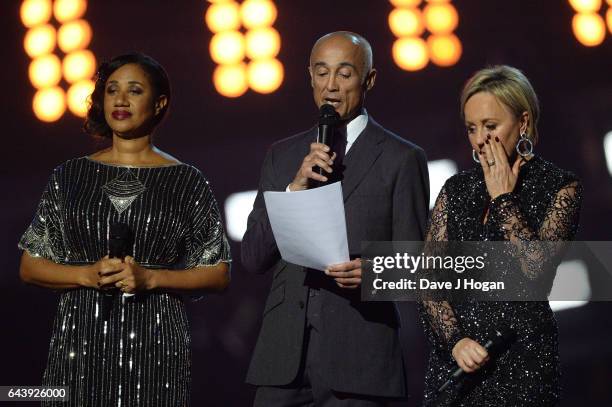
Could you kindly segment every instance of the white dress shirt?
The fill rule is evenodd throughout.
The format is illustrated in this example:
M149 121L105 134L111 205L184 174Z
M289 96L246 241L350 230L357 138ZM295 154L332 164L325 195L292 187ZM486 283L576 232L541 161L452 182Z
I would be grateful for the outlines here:
M347 142L345 153L345 156L351 147L359 136L363 131L367 125L368 120L368 116L367 112L364 108L361 114L356 117L349 122L346 126Z

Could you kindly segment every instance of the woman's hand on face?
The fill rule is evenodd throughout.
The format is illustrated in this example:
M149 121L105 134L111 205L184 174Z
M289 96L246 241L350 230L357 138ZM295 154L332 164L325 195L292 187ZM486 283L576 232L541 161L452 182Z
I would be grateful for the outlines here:
M99 281L101 286L113 285L125 293L134 293L140 291L147 290L149 286L151 275L151 271L139 265L132 256L126 256L123 263L120 260L112 259L120 262L122 267L120 272L112 271L102 272Z
M484 173L485 181L491 199L494 199L500 195L507 193L513 192L516 185L521 164L523 160L519 154L511 168L506 153L502 144L498 138L487 135L487 139L481 152L478 156Z
M489 360L489 356L487 350L477 342L471 339L466 337L456 343L452 350L452 355L458 365L465 372L470 373L479 369Z

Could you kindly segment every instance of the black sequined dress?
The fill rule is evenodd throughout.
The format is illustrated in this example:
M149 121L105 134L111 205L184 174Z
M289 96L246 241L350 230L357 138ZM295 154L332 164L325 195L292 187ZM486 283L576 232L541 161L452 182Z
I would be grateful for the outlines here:
M548 302L488 302L466 301L462 302L426 301L419 306L424 328L431 345L431 349L425 383L425 405L434 405L471 406L553 406L560 399L558 340L556 322ZM536 156L522 166L514 192L502 195L491 201L486 188L482 168L478 167L460 173L450 178L443 187L433 210L428 236L429 241L508 241L519 246L521 241L563 241L572 239L577 230L581 195L581 185L575 176ZM468 337L483 345L494 330L502 326L509 327L516 333L516 338L508 349L475 373L468 374L463 386L452 386L439 396L436 391L458 367L451 354L452 348L461 338ZM522 270L527 278L537 278L544 268L535 261L530 261ZM483 224L487 210L489 214Z
M127 223L134 235L131 253L142 266L153 269L174 269L178 273L185 269L231 261L228 243L224 233L217 205L208 182L196 168L180 163L154 167L134 167L105 164L84 157L68 161L55 169L44 192L35 216L18 246L33 256L40 256L60 264L73 265L91 264L108 254L109 224L116 222ZM94 289L81 288L62 291L53 327L47 364L42 381L43 386L68 386L70 399L68 403L50 402L44 405L79 406L187 406L189 402L190 374L190 334L182 296L170 293L148 292L127 297L118 292L109 297Z

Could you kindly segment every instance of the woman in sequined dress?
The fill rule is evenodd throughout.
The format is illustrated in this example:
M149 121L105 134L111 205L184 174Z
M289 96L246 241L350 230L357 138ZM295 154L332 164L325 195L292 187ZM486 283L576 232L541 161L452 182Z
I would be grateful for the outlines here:
M582 187L574 175L533 154L533 147L537 141L538 100L527 78L517 69L505 65L480 70L467 82L461 97L461 106L476 167L451 177L442 188L433 210L427 241L507 241L519 248L524 241L564 241L572 239L577 230ZM548 302L533 302L423 301L420 306L424 328L431 345L428 370L426 375L425 405L480 406L553 406L560 400L557 326ZM483 346L494 330L507 326L515 332L515 338L501 354L492 359ZM525 261L519 257L521 277L527 282L546 277L542 261ZM466 380L460 386L451 386L440 395L436 391L459 365L467 374Z
M230 254L217 206L209 184L198 170L153 147L151 136L167 110L170 100L169 81L163 68L150 57L135 53L118 57L100 66L85 127L89 134L111 138L113 146L89 156L69 160L53 171L34 218L18 245L24 250L19 274L25 282L62 291L52 333L47 364L42 381L43 386L69 386L70 401L56 405L85 406L185 406L189 405L190 373L190 335L182 294L221 291L228 285ZM129 255L121 259L108 259L109 224L126 224L132 234Z

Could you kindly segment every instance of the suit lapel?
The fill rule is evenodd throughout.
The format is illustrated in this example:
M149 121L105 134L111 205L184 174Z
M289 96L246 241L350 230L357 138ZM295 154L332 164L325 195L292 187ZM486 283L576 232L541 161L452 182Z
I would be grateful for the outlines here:
M305 146L307 150L307 155L310 151L310 144L317 141L318 133L318 126L313 127L307 131L305 138L302 140L303 146ZM303 159L304 157L305 156L300 157Z
M381 144L385 140L382 127L370 117L369 117L367 126L359 136L350 149L344 160L345 169L343 173L344 178L342 185L344 202L346 202L350 196L363 179L382 152L382 148Z

